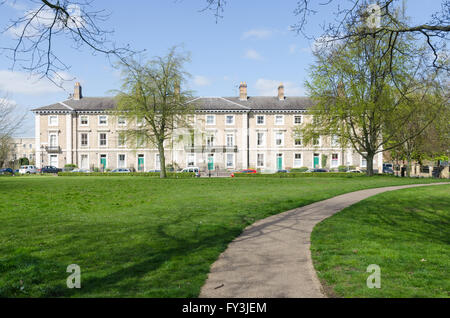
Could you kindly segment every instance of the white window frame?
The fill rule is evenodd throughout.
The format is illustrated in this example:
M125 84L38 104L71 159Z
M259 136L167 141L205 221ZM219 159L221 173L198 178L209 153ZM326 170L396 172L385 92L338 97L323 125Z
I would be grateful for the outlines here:
M108 124L108 116L106 115L98 115L98 125L101 126L107 126ZM105 121L107 122L103 123L105 124L101 123L101 118L104 117L105 117L106 120Z
M80 115L80 126L84 127L89 125L89 116L87 115ZM81 123L83 122L83 118L86 118L86 122L87 120L86 124Z
M303 166L303 155L304 154L296 152L298 153L294 153L293 160L293 168L299 168ZM298 165L296 165L296 161L299 160L300 160L300 164ZM296 159L296 155L300 154L298 155L300 155L300 159Z
M127 157L125 153L120 153L118 154L117 155L117 168L123 168L127 168ZM124 166L122 167L119 165L120 160L120 156L123 155L124 157Z
M208 125L211 126L216 124L216 115L206 115L205 121L207 126ZM210 122L209 124L208 119L210 116L213 120L211 124Z
M53 147L57 147L59 146L58 133L57 133L52 132L48 134L48 146ZM55 145L52 145L51 140L51 136L55 136L56 137L55 140Z
M108 145L108 136L106 132L99 132L98 135L98 146L101 147L107 147ZM106 141L105 145L101 145L101 134L105 134L105 138L106 137L105 139Z
M280 131L276 131L275 134L275 146L278 147L283 147L284 145L284 132ZM277 138L279 133L280 135L281 133L281 143L279 146L277 143L278 138Z
M89 147L89 133L85 132L81 132L80 135L80 147L86 148L84 147ZM85 145L84 146L82 142L83 140L82 136L85 135L87 136L87 144Z
M126 137L125 133L124 133L120 131L119 130L117 137L118 135L117 140L117 146L121 148L124 147L126 147ZM123 136L124 137L123 144L120 144L121 136Z
M367 168L367 161L361 154L360 156L360 167L363 168ZM363 165L363 163L365 160L365 165Z
M225 138L226 144L225 142L227 148L228 147L234 147L235 145L235 134L233 133L226 133ZM230 146L228 143L228 137L230 137L231 135L231 140L232 142Z
M331 155L330 162L330 166L331 168L335 168L339 167L339 163L340 159L339 153L332 153ZM333 165L333 155L337 155L337 159L335 160L336 164L337 165Z
M209 147L214 147L215 143L215 139L216 139L215 133L208 133L206 136L206 146ZM211 138L212 136L212 140ZM210 142L211 141L213 142Z
M49 154L48 157L48 164L49 166L53 166L59 168L58 165L59 167L59 155L57 154ZM51 160L50 158L52 157L56 157L56 161L57 163L56 165L52 165Z
M126 117L124 116L119 116L117 119L117 125L120 126L126 126L127 122ZM123 120L123 123L121 123L121 120Z
M59 116L57 115L49 115L48 118L48 126L54 127L59 125ZM51 118L56 118L56 122L54 123L53 124Z
M256 115L256 124L260 126L266 125L265 124L265 115ZM262 123L258 123L258 118L261 117L262 117L262 121L263 121Z
M294 138L294 147L302 147L303 145L303 140L301 135L295 134L293 140ZM296 142L297 138L298 139L300 140L300 144L297 145Z
M196 158L195 153L188 153L186 157L186 167L195 167L196 165ZM193 165L189 165L190 158L191 156L193 158L192 163L193 161Z
M261 131L257 131L256 142L257 140L257 147L264 147L266 144L266 133ZM261 144L258 145L258 135L261 134L262 134L262 140Z
M155 167L155 170L160 170L160 155L159 153L155 153L155 159L154 163Z
M81 154L80 155L80 168L83 169L89 169L89 168L90 164L89 166L90 161L89 154L83 153ZM86 156L87 160L87 168L84 168L82 165L82 160L83 156Z
M235 125L235 115L226 115L225 117L225 121L226 125L231 126L231 125ZM232 118L232 122L230 123L228 123L228 117L231 117Z
M278 115L280 114L276 115L275 116L274 124L277 125L284 125L284 115ZM277 118L281 118L281 122L279 123L277 122Z
M315 145L314 142L314 137L313 140L312 146L315 147L321 147L322 145L322 139L321 137L323 136L318 136L318 144Z
M301 115L294 115L293 118L293 124L296 125L301 125L303 122L303 116ZM300 118L300 123L296 123L296 118L300 117L298 118Z
M257 153L256 160L256 164L257 168L264 168L265 166L265 157L264 153ZM259 161L258 156L261 155L262 157L262 165L259 165Z
M233 153L226 153L226 157L225 160L226 158L225 166L226 164L226 169L234 169L235 167L235 154ZM232 158L232 164L230 167L228 164L228 156L231 156Z
M330 141L330 143L331 147L336 148L340 147L339 142L339 137L336 135L332 135Z

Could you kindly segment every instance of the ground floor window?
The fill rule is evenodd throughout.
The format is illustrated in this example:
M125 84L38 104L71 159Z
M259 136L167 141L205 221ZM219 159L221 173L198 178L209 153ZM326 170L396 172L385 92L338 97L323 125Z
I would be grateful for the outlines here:
M234 166L234 154L229 154L229 152L226 156L226 164L227 168L233 168Z
M126 158L125 154L119 154L118 157L118 168L125 168L126 166L126 161L125 163Z
M298 168L302 166L302 157L301 153L295 153L294 156L294 168Z
M50 155L49 160L49 165L51 166L58 167L58 155Z
M158 170L160 169L160 156L161 155L157 154L155 156L155 169Z
M257 154L257 167L264 167L264 154Z
M331 163L331 167L333 168L338 167L339 164L338 159L338 155L339 154L336 153L332 154Z

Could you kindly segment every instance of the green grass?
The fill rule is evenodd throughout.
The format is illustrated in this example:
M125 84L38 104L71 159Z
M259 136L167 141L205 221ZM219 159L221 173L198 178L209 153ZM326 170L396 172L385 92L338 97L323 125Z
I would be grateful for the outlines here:
M436 181L387 177L359 178L310 178L276 179L272 178L242 179L223 178L215 179L173 179L163 180L152 178L120 177L11 177L0 179L0 296L7 297L196 297L206 279L210 266L233 239L248 225L259 219L290 209L347 192L365 188ZM78 264L81 268L81 289L67 289L66 284L66 269L69 264Z
M330 296L345 297L450 297L450 185L414 188L384 193L364 200L342 211L318 224L313 230L311 248L314 265L322 282ZM365 272L369 264L378 264L381 270L381 288L369 289L365 283L371 273Z

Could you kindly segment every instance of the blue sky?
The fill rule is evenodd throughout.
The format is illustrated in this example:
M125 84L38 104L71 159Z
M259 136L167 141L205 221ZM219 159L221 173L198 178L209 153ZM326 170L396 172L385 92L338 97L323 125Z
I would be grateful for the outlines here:
M306 79L308 67L313 61L310 49L313 42L289 30L290 26L296 23L297 19L293 13L297 0L276 1L272 0L229 0L222 19L216 20L210 11L200 12L207 2L203 0L185 0L117 1L95 0L95 8L106 8L112 16L101 26L115 31L113 38L119 44L128 44L137 50L145 50L148 57L164 55L172 45L184 45L184 50L190 52L192 61L185 68L192 76L189 86L199 96L237 96L238 91L237 87L242 80L247 82L249 95L275 95L277 85L282 81L285 85L286 95L306 95L302 85ZM75 81L82 82L84 96L101 96L110 95L109 91L118 88L120 84L120 75L102 55L92 55L88 48L78 51L72 47L68 41L62 39L56 46L57 54L71 66L67 76L76 79L65 84L66 91L56 87L46 79L38 81L22 70L19 66L11 71L11 62L4 55L0 55L0 98L6 95L8 99L18 104L20 111L28 112L27 118L22 128L17 134L23 136L34 136L34 125L33 114L27 110L63 100L69 95ZM426 22L432 13L439 9L440 1L436 0L425 2L418 0L408 0L406 13L413 21ZM34 9L36 5L24 0L10 1L9 5L0 6L0 29L4 29L10 19L14 19L28 9ZM333 18L333 7L322 8L319 13L308 20L308 34L320 36L320 24ZM0 43L11 43L11 34L0 34Z

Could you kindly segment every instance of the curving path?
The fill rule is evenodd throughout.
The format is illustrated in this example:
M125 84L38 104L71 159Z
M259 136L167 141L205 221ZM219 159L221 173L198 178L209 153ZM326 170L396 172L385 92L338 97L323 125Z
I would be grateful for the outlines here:
M315 225L321 221L345 208L371 196L388 191L414 187L439 185L449 183L441 183L405 185L362 190L341 195L263 219L246 228L242 234L232 242L212 266L207 280L200 293L200 297L241 298L281 298L326 297L323 292L312 263L310 251L310 235Z

